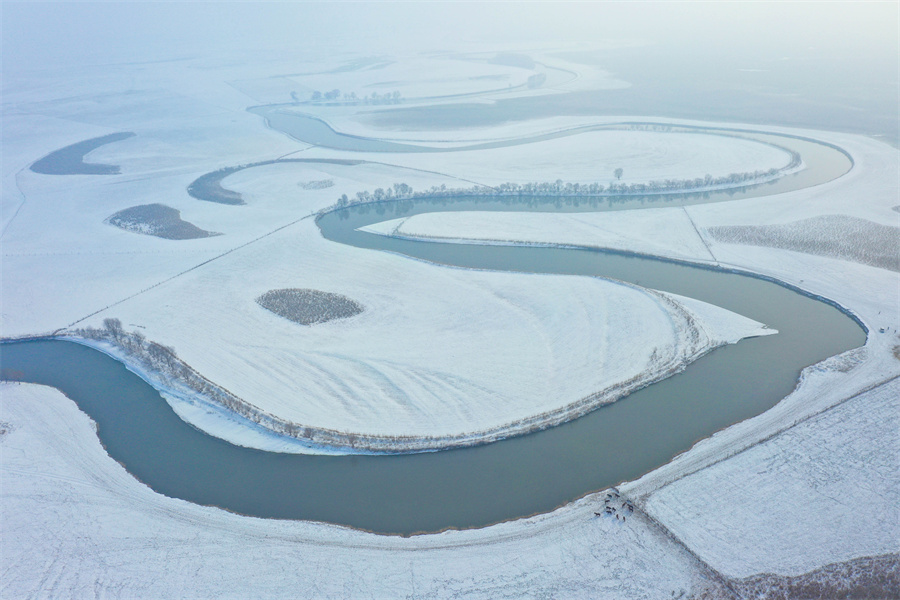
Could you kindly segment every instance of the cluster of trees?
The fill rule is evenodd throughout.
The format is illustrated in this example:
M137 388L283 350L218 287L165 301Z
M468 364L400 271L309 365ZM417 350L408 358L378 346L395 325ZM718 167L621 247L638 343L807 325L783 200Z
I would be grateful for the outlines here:
M645 183L627 183L611 182L608 186L598 183L581 184L557 180L553 182L504 183L495 187L479 186L464 188L449 188L444 184L422 191L415 191L405 183L395 183L392 188L378 188L373 192L365 191L357 192L356 197L351 199L345 193L337 200L335 207L342 208L368 203L392 200L440 198L455 196L478 197L518 197L541 196L574 197L656 196L667 194L681 194L698 193L764 183L773 179L782 171L797 165L793 162L785 168L731 174L715 178L708 174L702 178L677 180L671 179L652 181ZM621 178L624 169L617 168L614 173L617 179Z
M164 379L177 382L213 401L245 417L274 431L286 433L289 425L267 414L206 379L177 357L174 349L148 340L139 332L129 332L124 329L119 319L109 318L103 320L103 328L88 327L75 330L75 334L81 337L110 343L121 350L149 371L162 375Z
M704 178L686 179L671 179L651 181L646 183L638 183L624 184L612 182L607 189L605 195L638 195L716 190L717 188L738 187L748 184L762 183L775 177L784 169L772 168L766 171L758 170L752 172L734 173L718 177L713 177L708 174ZM617 180L622 178L623 170L619 168L614 172ZM789 165L786 169L794 165Z
M103 320L103 328L88 327L75 330L76 335L89 339L107 342L122 350L129 356L139 361L144 367L178 381L193 390L215 399L237 412L241 401L228 394L201 376L178 358L173 348L147 340L143 334L135 331L131 332L125 330L119 319L109 318Z
M546 74L542 73L538 73L530 76L527 81L527 87L531 89L538 88L542 86L547 80Z
M344 193L337 201L336 206L342 208L353 205L374 202L379 202L387 200L408 199L419 197L410 186L405 183L395 183L392 187L386 188L378 188L373 192L365 191L357 192L355 199L351 199Z
M396 90L392 92L387 92L380 94L373 92L371 94L359 96L356 92L342 93L338 88L327 92L314 91L309 100L314 103L320 103L325 102L332 103L353 104L398 104L401 100L401 92ZM300 102L298 94L295 92L291 93L292 99L296 102Z
M317 444L355 447L362 442L376 445L380 443L389 449L397 440L366 436L365 440L359 436L322 428L307 427L283 420L265 412L209 381L177 357L174 349L148 340L139 332L127 332L119 319L106 318L101 328L87 327L74 330L76 336L112 344L144 368L161 376L164 381L175 382L203 395L207 400L220 405L275 433Z

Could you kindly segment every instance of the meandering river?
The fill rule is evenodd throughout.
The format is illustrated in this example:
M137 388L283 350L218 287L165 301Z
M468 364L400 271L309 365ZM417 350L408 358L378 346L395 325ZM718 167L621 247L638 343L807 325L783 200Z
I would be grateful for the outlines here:
M323 235L330 240L378 251L389 251L444 264L484 269L610 277L711 302L780 330L778 335L756 338L718 349L690 365L686 371L564 425L486 445L433 453L393 456L310 456L277 454L239 447L205 434L180 420L154 389L115 360L91 348L59 340L3 343L0 352L4 377L55 386L75 401L98 425L98 435L111 457L156 491L177 498L261 517L320 520L385 533L407 534L453 527L476 527L553 509L589 492L635 478L663 464L717 430L765 411L794 389L801 368L865 343L866 334L858 323L832 305L762 278L649 258L584 249L443 244L390 238L358 231L360 226L415 213L452 210L619 210L646 207L633 199L569 202L554 198L530 201L445 199L363 206L326 214L317 221ZM806 185L835 178L851 167L848 158L843 166L804 174ZM731 200L731 194L710 194L704 201Z

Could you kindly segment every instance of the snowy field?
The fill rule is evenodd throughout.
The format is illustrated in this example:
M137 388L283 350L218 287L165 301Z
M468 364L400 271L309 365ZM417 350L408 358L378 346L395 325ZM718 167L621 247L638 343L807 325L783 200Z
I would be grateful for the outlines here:
M342 107L374 107L395 105L402 99L404 104L460 98L505 97L586 89L611 89L627 87L629 83L614 78L599 68L571 63L558 57L517 53L475 52L457 54L390 56L356 56L342 60L332 57L330 61L298 65L293 72L260 77L242 78L229 81L229 85L260 103L282 103L295 102L306 108L340 111Z
M431 213L386 221L364 228L368 232L401 237L446 240L478 240L489 243L505 243L522 242L548 244L569 244L590 247L601 247L653 255L663 255L673 258L708 261L712 258L699 236L685 235L685 230L690 227L690 218L683 208L670 207L637 211L613 211L601 213L575 213L550 215L522 212L502 214L464 211L443 213ZM554 226L547 227L548 215Z
M203 376L283 421L344 432L381 436L436 436L490 439L560 422L679 369L715 346L770 331L737 315L722 319L722 311L695 303L686 311L678 301L630 286L581 278L478 272L435 267L396 256L335 245L322 239L310 215L343 194L404 182L419 190L436 185L461 186L468 170L495 171L499 179L554 180L558 177L590 178L587 155L612 156L622 146L642 178L663 179L680 171L696 176L783 166L790 156L766 144L718 136L648 132L596 132L516 146L505 151L459 152L427 158L379 156L381 163L352 166L322 163L276 164L238 171L221 183L242 196L245 206L230 206L198 201L185 193L187 185L210 170L288 155L305 158L334 157L339 153L309 148L267 129L253 115L228 113L199 118L185 108L190 118L129 124L137 136L96 149L89 160L121 166L121 176L68 176L62 189L58 177L23 170L6 179L27 198L8 214L4 236L3 334L19 336L101 324L104 318L117 318L152 341L169 346ZM347 296L366 309L356 317L300 329L260 307L254 300L271 289L308 288ZM105 223L122 211L163 200L185 221L219 236L173 241L122 230ZM198 406L193 399L178 409L196 425L241 444L254 444L214 407ZM110 122L141 99L128 96L125 107L112 102ZM560 174L549 155L571 167ZM237 131L239 143L222 143ZM6 131L11 147L21 139ZM696 342L690 336L694 326L702 333ZM442 159L451 175L439 172ZM346 151L340 158L362 158Z
M53 389L30 385L0 384L5 434L0 435L4 474L2 491L3 571L0 597L84 597L98 593L108 598L163 597L245 598L252 588L252 596L306 598L513 598L542 593L570 598L668 598L699 589L705 573L687 552L636 516L624 523L611 518L593 517L602 501L592 496L549 514L484 529L405 538L378 536L322 524L249 518L161 496L146 488L106 455L87 417L70 401Z
M818 133L818 137L850 150L856 164L852 172L831 183L778 196L687 207L593 214L454 213L421 215L380 224L371 229L389 235L503 243L517 241L613 248L750 270L773 276L838 302L858 315L870 330L866 346L807 369L796 391L769 412L720 432L664 466L621 489L646 502L653 515L713 567L730 577L739 578L763 572L794 576L825 564L865 556L897 552L900 517L897 510L897 387L895 378L900 372L900 315L898 311L899 274L882 260L900 236L896 211L898 154L895 149L861 136ZM869 227L868 241L843 252L833 242L826 253L821 247L823 225L847 221L856 225L864 218ZM762 230L792 235L753 240L753 246L739 245L707 233L713 226L736 232ZM887 379L893 381L829 411L830 406ZM785 433L754 447L780 430ZM871 242L878 233L883 243Z
M312 219L307 219L87 319L83 324L98 326L108 316L139 328L148 339L174 347L179 357L209 379L265 411L297 424L365 435L470 436L498 428L508 434L529 426L523 422L547 412L547 420L589 396L596 396L595 405L613 400L623 390L611 391L626 383L626 389L680 367L717 345L768 332L758 324L699 302L686 311L678 302L648 290L602 280L563 276L510 274L442 268L390 254L367 251L323 241ZM255 299L271 289L306 287L346 296L366 309L355 317L303 328L260 308ZM692 339L695 326L701 337Z
M372 153L353 154L374 161L383 161L412 168L436 171L492 186L507 182L525 183L561 180L576 183L646 183L653 180L703 178L708 174L715 178L737 173L784 168L791 160L790 154L782 149L742 138L701 133L606 130L580 133L536 143L503 148L441 154L413 153L396 156ZM621 179L615 177L616 168L623 168Z
M707 590L712 598L729 597L722 584L728 576L711 570L644 516L640 505L625 521L593 515L604 506L602 493L590 495L552 513L475 530L405 538L378 536L322 524L248 518L158 495L140 483L106 455L93 430L91 421L69 400L53 389L25 384L0 384L3 420L0 447L4 455L1 526L4 533L2 597L83 597L97 593L109 598L157 597L242 598L250 588L259 596L305 598L512 598L545 596L588 599L697 597ZM664 488L648 502L652 515L690 541L690 548L713 566L738 575L751 572L801 573L810 567L885 550L896 553L896 488L897 447L871 447L870 429L896 436L897 382L847 402L707 471ZM821 527L821 518L838 518L842 529ZM746 549L747 563L735 554L735 546ZM759 504L768 506L771 516L760 515ZM883 481L868 478L883 469Z
M645 509L714 568L727 576L737 578L765 572L789 575L800 575L826 563L847 561L856 557L900 552L898 523L900 452L900 380L896 379L812 418L753 448L653 492L645 504Z
M320 86L387 91L435 61L349 55L305 60L187 60L143 66L138 80L129 64L4 80L2 199L2 336L15 338L98 324L109 317L169 347L205 377L282 418L348 431L455 435L514 425L629 381L646 381L684 365L716 345L772 331L723 309L641 288L595 279L451 269L327 242L321 237L311 215L343 195L404 182L416 189L509 181L610 181L619 166L625 182L779 167L790 157L770 146L714 136L641 132L600 132L494 150L424 155L358 155L313 148L268 129L245 107L258 102L291 102L291 91L310 93ZM373 226L380 233L506 243L514 241L613 248L763 273L835 301L860 318L870 332L866 346L807 369L797 389L770 411L711 436L658 470L619 487L639 508L626 523L593 514L603 500L594 494L551 513L477 530L401 539L371 535L328 525L249 518L156 495L104 453L87 417L55 390L25 385L0 385L2 596L245 597L248 585L256 596L326 597L466 597L679 598L759 573L798 575L831 563L898 551L897 376L900 372L900 274L871 264L865 247L823 256L814 243L823 220L864 219L891 235L900 226L897 149L859 135L759 127L822 139L846 149L855 159L852 172L831 183L776 196L690 207L596 214L451 213L419 216ZM354 107L316 107L318 114L346 133L455 143L523 137L603 121L562 118L454 132L378 133ZM397 88L405 95L481 94L505 76L507 84L528 82L529 70L481 60L496 53L484 51L477 61L448 60L434 83ZM265 310L255 299L276 289L312 289L347 297L365 309L353 316L305 327ZM246 206L201 202L187 195L186 186L210 170L287 156L310 158L369 158L383 165L280 164L239 171L222 183L243 196ZM30 172L30 163L64 146L127 130L136 136L99 147L85 160L119 167L119 174L59 176ZM173 240L123 230L105 221L122 210L161 203L198 228L221 236ZM169 396L178 412L197 426L238 443L285 451L309 451L246 429L192 395ZM788 231L789 243L739 244L712 234L724 227ZM577 79L555 90L628 85L582 65ZM510 95L549 92L524 86Z

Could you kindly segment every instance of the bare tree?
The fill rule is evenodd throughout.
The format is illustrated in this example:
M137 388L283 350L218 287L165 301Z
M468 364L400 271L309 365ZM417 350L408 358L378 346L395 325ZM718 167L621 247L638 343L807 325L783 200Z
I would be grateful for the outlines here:
M106 318L103 322L104 327L111 335L115 339L120 339L124 333L121 321L115 318Z

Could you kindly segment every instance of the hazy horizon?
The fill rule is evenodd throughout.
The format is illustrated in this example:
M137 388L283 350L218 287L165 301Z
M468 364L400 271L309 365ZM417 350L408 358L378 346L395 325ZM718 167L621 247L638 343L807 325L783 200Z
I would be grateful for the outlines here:
M813 52L822 57L839 58L842 53L855 52L857 59L896 65L898 42L898 2L695 3L691 2L602 3L334 2L273 3L171 2L3 2L2 41L4 70L136 60L164 60L188 54L209 55L228 50L302 49L309 46L370 52L452 50L454 45L476 43L559 45L591 44L664 46L689 51L715 50L719 60L723 53L752 60L782 55L795 58Z

